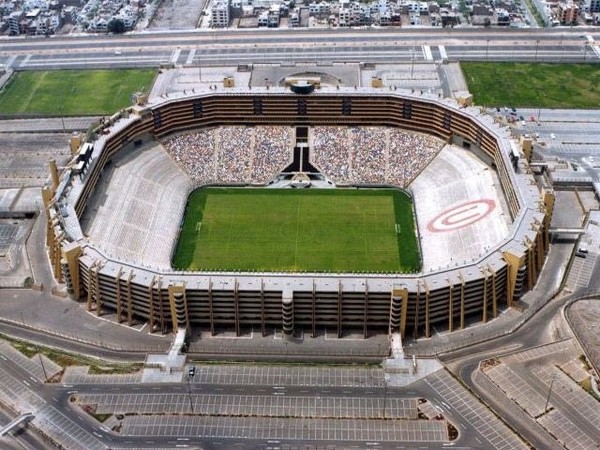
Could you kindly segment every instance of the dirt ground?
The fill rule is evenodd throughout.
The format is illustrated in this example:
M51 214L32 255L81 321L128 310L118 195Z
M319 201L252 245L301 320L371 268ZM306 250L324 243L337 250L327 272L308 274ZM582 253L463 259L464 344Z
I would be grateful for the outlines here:
M200 19L207 0L163 0L150 24L147 28L153 30L162 29L192 29L196 28Z

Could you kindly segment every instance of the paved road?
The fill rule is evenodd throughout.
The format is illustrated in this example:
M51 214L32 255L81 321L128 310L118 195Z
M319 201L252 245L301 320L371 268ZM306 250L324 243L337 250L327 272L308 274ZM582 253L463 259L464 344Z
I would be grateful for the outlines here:
M0 120L0 133L40 133L49 132L56 133L87 130L88 127L98 121L99 117L94 116L88 117L45 118L21 119Z
M275 30L184 32L152 33L148 32L121 36L57 36L50 38L14 38L0 41L0 63L20 70L72 68L109 67L154 67L159 64L203 65L210 66L267 63L330 62L394 62L454 60L510 60L583 62L599 61L600 48L586 40L586 30L491 30L471 29L449 30L427 29L410 31L367 29L362 30ZM591 38L600 38L595 31Z

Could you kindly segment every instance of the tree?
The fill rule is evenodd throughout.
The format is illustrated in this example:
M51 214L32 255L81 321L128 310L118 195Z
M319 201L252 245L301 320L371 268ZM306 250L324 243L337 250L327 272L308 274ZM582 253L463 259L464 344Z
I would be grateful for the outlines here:
M109 32L116 33L123 33L125 30L125 25L123 19L114 18L112 19L111 19L107 26L108 33Z

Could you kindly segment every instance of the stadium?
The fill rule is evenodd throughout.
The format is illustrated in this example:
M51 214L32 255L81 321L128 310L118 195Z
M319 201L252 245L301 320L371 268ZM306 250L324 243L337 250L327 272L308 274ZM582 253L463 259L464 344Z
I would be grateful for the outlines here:
M537 185L528 167L530 145L514 141L509 131L478 110L437 96L393 89L328 87L312 90L301 84L293 91L286 87L244 88L227 87L172 94L148 103L143 100L105 120L88 137L71 139L72 160L62 172L51 162L51 181L42 191L47 214L47 244L55 278L65 283L70 296L101 316L109 310L119 323L148 322L150 332L166 333L180 329L234 330L237 336L250 326L266 335L276 328L289 336L301 329L314 336L324 328L341 338L348 332L363 334L398 332L404 337L430 337L434 331L462 329L471 323L490 321L534 286L549 247L548 232L554 201L553 192ZM269 214L276 201L284 209L321 191L335 198L318 209L313 199L293 210L294 218L269 235L275 221L288 213ZM371 214L379 197L396 190L411 199L407 212L399 213L392 200ZM186 226L188 197L204 191L200 216ZM238 239L223 241L219 220L231 211L239 211L246 205L247 213L230 216L226 226ZM292 246L268 250L268 243L278 235ZM321 258L347 248L348 253L334 261ZM342 221L346 224L340 241L331 233ZM252 233L252 224L267 223L264 231ZM270 196L263 207L254 202L267 192ZM335 196L343 190L354 194L347 200ZM272 199L275 192L285 192L290 198ZM366 221L374 214L381 214L381 220ZM412 234L414 249L405 246ZM180 246L190 254L178 257ZM266 259L253 253L263 248ZM417 255L417 263L403 264ZM279 259L293 254L292 262Z

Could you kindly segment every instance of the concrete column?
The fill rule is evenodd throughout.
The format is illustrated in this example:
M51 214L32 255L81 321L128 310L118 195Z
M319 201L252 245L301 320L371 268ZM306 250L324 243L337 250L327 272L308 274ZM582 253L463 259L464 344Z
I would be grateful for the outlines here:
M66 258L62 258L61 261L61 267L62 275L66 285L68 294L71 296L74 294L73 282L72 281L68 265Z
M121 284L120 282L122 273L122 267L119 267L119 269L116 278L116 301L117 323L120 324L122 319L122 301Z
M454 327L453 308L453 286L450 280L451 279L447 279L449 292L449 298L448 296L449 306L448 326L450 332L454 331Z
M492 313L494 318L498 317L497 316L497 304L496 283L496 272L492 270L492 269L488 267L489 273L491 273L492 281L492 309L493 309Z
M133 273L131 270L126 281L126 285L127 289L126 293L127 295L127 322L128 326L132 326L133 322L133 317L132 304L131 285L131 281L133 278Z
M460 329L464 329L465 325L465 283L464 278L460 272L459 273L459 278L461 283L460 304Z
M430 334L430 318L429 297L429 290L427 285L424 281L425 291L425 310L426 308L425 315L425 335L428 339L431 335Z
M488 298L488 274L486 270L482 268L481 273L483 274L484 278L484 285L482 303L482 322L485 323L487 322L487 318Z
M364 307L363 316L363 338L367 340L368 334L368 300L369 296L368 289L368 282L365 278L365 289L364 300L363 309Z
M184 296L182 292L174 293L174 299L176 314L176 318L178 329L182 328L186 329L186 320L185 305Z
M49 168L54 192L57 188L59 184L59 175L57 165L55 160L50 158L49 163Z
M92 304L94 297L95 288L94 287L94 278L95 263L92 263L89 268L88 276L87 299L86 306L88 313L92 308Z
M340 280L338 285L337 312L337 335L338 339L342 337L342 318L343 310L342 301L343 295L342 291L341 280Z
M267 334L266 328L265 307L264 283L264 282L263 278L261 281L260 301L261 311L261 334L264 338Z
M312 287L311 300L312 304L311 305L311 317L312 333L312 337L315 338L316 336L316 289L314 279L313 280Z
M391 299L390 308L389 330L388 332L390 335L395 332L400 332L401 312L402 307L401 302L401 297L392 295Z
M68 243L64 245L62 250L61 265L62 276L66 283L70 297L75 300L79 299L81 294L80 290L80 275L79 258L82 253L81 247L75 243Z
M154 296L153 292L154 288L154 285L156 281L155 277L153 277L148 289L149 301L149 333L152 333L154 329Z
M210 324L211 336L215 336L215 330L214 311L213 302L212 283L212 279L209 283L208 290L209 308Z
M286 288L282 293L282 323L283 333L284 337L293 337L294 333L294 313L293 292L290 288Z
M186 299L185 285L170 285L168 288L169 302L173 331L176 333L179 329L183 329L189 332L189 322Z
M234 283L234 320L236 336L239 337L241 334L240 325L239 302L238 283L237 278Z

